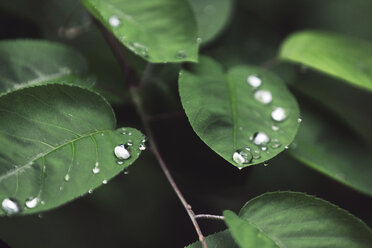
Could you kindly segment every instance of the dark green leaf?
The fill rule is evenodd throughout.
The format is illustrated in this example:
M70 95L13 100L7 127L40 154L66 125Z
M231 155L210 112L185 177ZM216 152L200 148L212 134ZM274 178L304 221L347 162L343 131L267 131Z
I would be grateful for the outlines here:
M274 241L269 238L265 233L261 231L253 225L252 225L247 221L238 217L234 212L228 210L224 212L225 221L234 239L239 245L239 247L244 248L254 248L258 247L263 248L279 248L279 246L274 243Z
M353 85L368 90L372 90L372 43L339 35L317 31L304 31L293 34L283 42L280 53L281 59L299 63L348 82Z
M230 232L227 230L219 232L213 234L206 237L206 242L209 248L236 248L238 247L235 243L231 236ZM202 248L202 243L198 241L186 247L187 248Z
M2 148L0 152L0 199L4 204L4 199L9 198L16 200L22 209L22 214L29 214L54 208L86 193L90 190L101 185L104 180L108 180L133 163L140 154L139 148L144 136L138 131L132 128L115 130L115 117L109 104L100 96L90 91L74 86L60 85L54 84L23 89L5 95L0 98L0 110L1 114L0 129L0 143ZM129 143L133 143L129 148L131 156L121 164L117 164L117 159L114 154L114 149L117 145ZM26 208L25 204L28 199L36 197L38 205L34 208ZM2 216L5 211L1 211Z
M194 130L202 140L218 154L237 167L242 167L263 162L272 158L285 149L294 139L298 126L299 109L296 101L280 79L273 74L260 68L251 66L238 66L231 69L226 78L219 64L207 58L201 58L200 63L192 67L191 71L183 70L179 78L179 88L182 104ZM263 90L271 92L273 101L265 104L255 99L255 95ZM267 135L270 139L268 144L257 145L251 139L258 131ZM287 118L280 122L274 121L271 116L276 107L284 108ZM256 89L246 82L249 75L257 75L262 81L262 85ZM236 151L241 151L241 155L247 155L246 163L238 163L232 159Z
M10 40L10 41L0 41L0 94L30 86L48 83L72 83L90 86L91 82L79 79L78 76L84 76L87 72L86 61L79 52L71 48L61 44L52 42L37 40Z
M186 0L139 0L135 1L131 0L84 0L83 2L90 12L104 25L127 47L135 53L148 61L156 63L169 62L197 61L198 46L197 41L197 25L191 8Z
M279 247L286 248L306 248L321 247L344 248L358 247L359 248L370 248L372 243L372 231L363 222L344 210L328 202L318 198L301 193L289 192L275 192L262 195L248 202L240 211L240 217L247 222L258 229L276 243Z
M360 142L355 134L346 131L340 128L334 128L338 123L330 123L328 119L312 114L311 112L305 111L303 116L304 120L295 139L296 148L291 150L291 155L311 167L359 191L372 195L372 168L370 164L372 160L371 152Z
M199 31L199 37L201 42L205 43L211 40L217 36L222 30L226 25L228 21L232 11L232 0L188 0L192 8L193 8L198 25Z

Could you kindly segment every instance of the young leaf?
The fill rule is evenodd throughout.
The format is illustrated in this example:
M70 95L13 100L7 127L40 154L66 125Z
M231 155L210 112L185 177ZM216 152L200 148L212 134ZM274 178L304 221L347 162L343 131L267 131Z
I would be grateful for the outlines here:
M266 248L281 248L263 232L261 231L253 225L252 225L247 221L238 217L234 212L228 210L224 212L225 221L234 239L239 245L239 247L244 248L251 248L255 247Z
M260 232L262 236L266 236L272 240L278 247L284 248L302 248L319 247L348 248L352 247L365 248L371 247L372 241L372 230L360 220L344 210L328 202L318 198L301 193L289 192L275 192L273 193L267 193L247 202L240 212L240 218L246 222L239 221L228 212L226 219L233 236L240 245L240 247L248 247L249 241L244 241L246 233L241 230L237 230L238 226L251 230L251 227L255 227ZM254 247L262 247L260 246L251 246Z
M2 201L2 209L0 215L13 213L7 207L11 201L16 202L13 206L18 206L21 214L30 214L54 208L86 193L104 183L134 162L140 154L139 148L144 136L138 131L132 128L115 130L115 117L111 108L107 102L97 94L79 87L55 84L26 88L4 95L0 99L0 110L1 114L0 129L0 165L0 201ZM128 147L119 147L115 152L121 156L120 161L114 154L114 149L120 144L128 144Z
M293 140L297 131L299 111L296 100L288 90L280 79L273 74L257 67L249 66L238 66L231 69L226 77L223 72L221 66L209 58L201 58L199 64L192 66L191 70L182 70L179 79L179 88L182 104L194 130L203 141L213 150L225 159L234 165L241 168L247 166L264 162L272 158L285 149Z
M84 76L87 72L86 62L83 56L77 51L71 48L61 44L47 41L37 40L11 40L0 42L0 72L0 95L8 92L30 86L53 82L54 83L66 82L89 86L91 82L79 79L78 76Z
M208 247L215 248L238 248L231 236L229 230L223 230L225 231L218 232L213 234L206 237L206 244L207 242ZM198 241L186 247L187 248L202 248L202 245L200 241Z
M281 47L280 56L281 59L303 64L310 67L332 76L346 81L352 85L368 90L372 91L372 43L339 35L317 31L303 31L292 35L284 41Z
M135 1L131 0L83 0L84 4L93 15L107 28L128 48L141 57L150 62L156 63L167 62L180 62L187 61L196 62L198 50L197 37L197 25L191 8L186 0L139 0Z
M188 0L195 14L196 20L198 25L200 42L205 43L215 38L222 30L226 25L228 21L232 11L232 0Z
M291 149L290 153L297 159L307 165L321 172L342 183L359 191L372 196L372 167L369 165L372 160L371 152L360 141L359 143L354 134L351 134L341 129L334 128L336 124L332 126L327 119L323 119L306 110L303 115L304 120L295 139L296 149Z

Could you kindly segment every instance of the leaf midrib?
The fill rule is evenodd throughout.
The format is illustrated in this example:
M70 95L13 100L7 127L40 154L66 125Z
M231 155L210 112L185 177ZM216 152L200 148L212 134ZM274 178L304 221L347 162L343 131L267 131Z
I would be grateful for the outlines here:
M41 153L32 158L30 161L25 164L10 170L6 173L4 175L0 176L0 182L9 177L24 169L31 168L27 166L31 166L33 163L35 161L43 157L45 157L51 153L65 146L73 143L77 141L99 133L103 133L112 131L114 130L100 130L94 132L85 134L78 137L69 141L59 145L52 149L44 153Z

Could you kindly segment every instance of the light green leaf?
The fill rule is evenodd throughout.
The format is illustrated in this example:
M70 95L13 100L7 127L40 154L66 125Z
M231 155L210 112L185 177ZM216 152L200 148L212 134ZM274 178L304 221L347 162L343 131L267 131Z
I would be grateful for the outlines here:
M352 85L368 90L372 90L372 43L356 39L330 33L315 31L303 31L292 35L284 41L281 47L280 54L281 59L299 63L348 82Z
M238 248L231 236L230 232L227 230L219 232L213 234L206 237L206 242L209 248ZM201 243L202 242L198 241L186 247L187 248L203 248Z
M187 61L196 62L198 50L197 37L197 25L191 8L186 0L135 0L84 0L83 2L90 12L124 44L128 48L141 57L150 62L156 63L167 62L180 62Z
M202 43L210 41L218 35L226 25L230 17L232 10L233 0L188 0L195 14L196 19L198 24L199 33L199 37Z
M59 83L63 82L68 83L77 84L85 86L91 86L92 80L82 80L77 76L85 76L87 72L86 62L83 56L76 50L62 44L47 41L37 40L10 40L0 42L0 95L8 92L30 86L48 83Z
M337 123L330 123L328 119L312 114L311 112L305 111L303 115L304 120L295 139L296 148L290 150L291 155L305 164L325 174L338 181L364 193L372 196L372 168L370 165L372 160L371 151L360 142L355 134L351 133L347 130L342 130Z
M371 247L372 241L372 233L371 229L358 219L346 211L328 202L318 198L301 193L291 192L276 192L272 193L267 193L247 202L240 212L240 217L255 227L271 239L281 248L310 248L317 247L350 248L355 247L362 248L367 248Z
M293 140L297 131L299 111L297 102L280 79L273 74L260 68L251 66L238 66L231 69L226 77L219 64L208 58L201 58L200 63L191 67L191 70L182 70L179 79L179 88L181 101L192 127L199 137L213 150L232 164L240 168L269 160L285 149ZM265 134L271 139L267 145L255 145L251 139L258 131ZM271 92L273 101L265 105L253 96L263 91L262 90ZM280 122L272 120L271 113L278 107L284 108L287 118ZM247 76L258 75L262 83L256 90L247 82ZM247 157L244 163L237 163L238 156L233 160L235 152ZM259 135L255 141L259 141L265 135Z
M247 221L238 217L234 212L228 210L224 212L225 221L234 239L239 245L239 247L244 248L254 248L258 247L263 248L279 248L279 246L275 244L273 240L271 240L268 236L253 225L252 225Z
M132 128L113 130L115 126L115 117L110 106L102 97L90 91L74 86L53 84L45 86L30 87L4 95L0 98L0 110L1 114L0 127L0 194L0 201L9 198L14 199L22 210L20 214L29 214L51 209L74 199L101 185L104 180L108 180L133 163L138 157L140 153L139 147L143 139L143 135L138 131ZM128 148L131 156L119 165L114 154L114 149L117 145L126 144L130 142L133 144ZM26 200L36 198L37 205L34 209L25 207ZM0 214L5 215L3 209Z

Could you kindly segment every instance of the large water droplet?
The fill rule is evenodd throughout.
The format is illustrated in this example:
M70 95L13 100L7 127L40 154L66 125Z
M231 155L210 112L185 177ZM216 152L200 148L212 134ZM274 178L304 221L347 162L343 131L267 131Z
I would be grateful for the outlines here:
M26 207L32 209L30 208L35 208L39 202L39 198L35 197L31 197L27 199L25 203Z
M121 23L120 19L116 16L114 16L116 15L112 16L109 18L109 22L110 26L114 27L118 27Z
M100 171L101 170L97 167L96 167L92 169L93 174L98 174Z
M264 90L259 90L254 93L254 98L258 101L264 104L268 104L272 102L272 95L270 91Z
M240 165L246 164L251 162L251 161L253 157L250 151L249 151L245 149L240 149L235 152L234 151L233 157L233 161Z
M115 156L119 159L124 159L124 160L129 158L131 156L129 150L126 149L125 145L121 144L122 145L119 145L114 148L114 152Z
M146 145L144 144L140 144L139 149L141 151L147 150L146 149Z
M262 132L257 132L253 135L252 140L252 142L256 145L260 146L264 146L268 144L270 141L270 139L268 135Z
M249 75L247 78L247 82L254 88L259 88L257 87L261 86L262 82L261 78L256 75Z
M70 179L70 175L68 174L66 174L64 178L64 179L67 183Z
M5 198L2 202L2 208L4 212L8 215L10 215L15 214L20 212L21 210L20 206L16 200L11 198Z
M282 108L281 107L277 107L272 111L271 115L272 119L277 122L281 122L285 120L287 117L286 111Z

